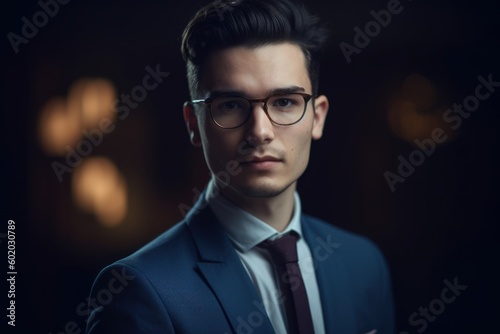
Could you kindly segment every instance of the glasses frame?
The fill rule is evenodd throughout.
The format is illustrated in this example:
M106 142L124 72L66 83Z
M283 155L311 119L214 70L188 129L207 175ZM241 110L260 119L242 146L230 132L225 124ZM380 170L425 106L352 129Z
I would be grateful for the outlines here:
M288 126L293 125L301 121L305 114L307 109L307 106L313 95L305 93L297 92L292 93L278 94L274 94L261 99L250 99L240 95L225 95L210 97L206 99L197 99L189 101L193 104L203 103L207 106L210 113L212 119L215 124L221 128L226 129L234 129L240 127L246 123L250 117L251 111L254 103L263 103L263 109L269 120L274 124L282 126ZM248 113L244 121L240 124L236 126L232 127L225 127L219 124L215 119L213 115L211 106L213 101L220 97L233 97L242 98L248 101L250 106ZM305 103L304 108L302 114L298 120L292 123L285 124L279 123L273 120L268 111L267 106L267 102L272 98L278 96L284 96L292 94L301 95L303 98Z

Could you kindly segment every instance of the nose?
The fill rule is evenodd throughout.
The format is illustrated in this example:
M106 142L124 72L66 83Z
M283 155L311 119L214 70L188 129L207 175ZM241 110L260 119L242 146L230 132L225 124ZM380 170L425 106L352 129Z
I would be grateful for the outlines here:
M246 125L247 129L246 130L245 138L249 145L256 147L256 146L265 145L271 142L274 138L274 128L273 124L265 112L263 103L253 103L250 117Z

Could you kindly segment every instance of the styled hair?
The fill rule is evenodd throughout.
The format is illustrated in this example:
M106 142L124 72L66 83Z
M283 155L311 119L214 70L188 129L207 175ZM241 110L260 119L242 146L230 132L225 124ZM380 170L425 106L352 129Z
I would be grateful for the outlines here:
M288 42L293 43L301 47L306 60L306 64L314 96L318 93L319 70L318 55L327 37L327 31L317 16L310 14L303 5L291 0L217 0L200 9L190 21L183 32L182 39L181 52L187 67L187 77L192 98L198 98L199 86L205 62L212 52L232 47L243 46L254 48L267 45Z

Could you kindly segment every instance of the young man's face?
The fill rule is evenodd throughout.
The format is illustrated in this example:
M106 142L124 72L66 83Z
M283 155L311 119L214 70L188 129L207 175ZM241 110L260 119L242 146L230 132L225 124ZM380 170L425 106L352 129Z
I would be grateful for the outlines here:
M212 174L222 176L217 182L221 191L228 196L253 197L273 197L286 190L291 191L295 190L295 184L308 164L311 140L321 138L328 105L327 97L321 96L309 101L304 117L297 123L289 126L274 125L264 111L262 103L254 103L249 119L240 127L232 129L224 129L217 126L210 116L208 109L201 104L196 112L189 106L185 107L184 113L192 143L203 148L206 161ZM312 94L311 82L309 78L304 55L299 46L289 43L282 43L253 48L236 47L214 52L207 61L200 86L204 98L215 92L237 92L250 99L265 98L277 89L287 89L293 87L298 92Z

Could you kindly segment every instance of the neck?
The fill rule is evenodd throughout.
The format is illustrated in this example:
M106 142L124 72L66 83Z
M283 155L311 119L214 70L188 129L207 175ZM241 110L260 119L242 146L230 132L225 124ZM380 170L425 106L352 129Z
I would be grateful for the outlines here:
M260 219L278 231L281 232L286 229L292 218L294 210L294 194L296 186L295 183L291 185L284 191L278 195L270 197L252 197L246 196L228 187L223 188L220 192L228 199L244 210Z

